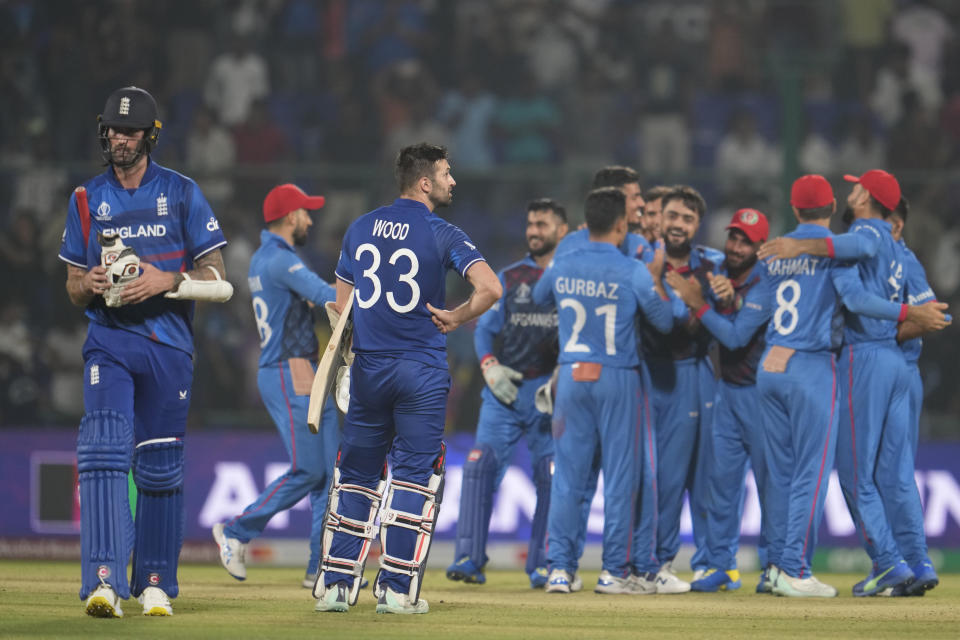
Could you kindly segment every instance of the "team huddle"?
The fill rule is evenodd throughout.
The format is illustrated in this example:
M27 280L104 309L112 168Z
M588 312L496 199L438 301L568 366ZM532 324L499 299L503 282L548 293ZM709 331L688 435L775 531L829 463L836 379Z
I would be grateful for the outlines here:
M837 205L830 185L819 175L796 180L790 198L799 226L784 238L769 241L765 214L741 208L730 221L724 252L691 244L708 207L690 186L655 187L643 195L638 174L625 166L599 170L584 205L586 228L569 233L565 208L552 199L533 200L527 209L527 257L495 274L467 234L434 213L452 202L455 183L445 148L425 143L402 148L395 162L399 198L355 220L345 234L333 287L310 270L296 253L324 200L287 183L273 188L264 200L261 245L252 258L247 280L260 339L258 388L290 456L291 466L239 515L212 528L222 565L237 580L246 579L246 548L274 515L309 495L314 514L304 586L312 589L316 612L347 612L356 604L373 540L380 540L379 570L372 582L378 613L419 614L430 610L420 591L443 494L445 462L444 427L450 384L444 335L479 317L473 339L485 383L475 446L464 465L455 557L445 573L450 579L483 584L493 496L522 437L530 448L537 499L526 569L532 587L555 593L577 592L590 506L603 471L604 516L602 570L594 591L607 595L732 590L741 586L736 561L744 475L751 466L763 506L760 591L789 596L836 596L810 569L828 476L834 466L874 571L854 587L854 595L921 595L939 582L927 553L920 500L913 476L922 388L917 367L921 336L950 324L901 236L908 210L895 177L878 169L851 180L849 232L834 237L827 227ZM192 301L226 302L232 294L220 252L227 239L197 184L149 158L161 131L155 100L144 90L129 86L110 94L97 131L107 169L71 196L60 256L67 264L67 295L90 319L84 357L84 404L77 449L81 513L81 590L88 616L122 618L120 600L136 596L146 616L172 616L184 522L184 445L193 372ZM306 417L319 354L311 307L325 307L333 327L349 326L334 398L325 399L318 436L309 432ZM693 583L674 574L684 491L689 495L694 532ZM445 307L446 271L454 270L473 288L469 299L452 310ZM131 518L126 475L130 472L137 491L136 513ZM335 404L346 414L340 433Z
M745 472L752 466L762 508L759 554L763 570L756 592L801 597L833 597L838 592L812 575L811 565L829 474L836 464L845 498L874 570L853 588L854 596L921 595L939 583L927 553L921 505L913 474L922 389L917 365L922 335L950 323L927 284L923 268L901 239L908 208L895 177L879 169L847 180L856 183L847 199L847 233L836 237L828 229L837 204L828 181L817 175L802 176L793 185L789 199L799 224L794 232L769 242L766 215L754 209L739 209L731 219L723 253L691 243L707 209L703 198L690 186L654 187L642 199L638 174L625 166L599 170L585 204L586 229L567 235L565 209L549 200L532 201L528 214L528 257L500 272L505 297L479 321L474 342L487 381L475 445L464 467L455 559L446 572L450 579L482 584L492 495L521 435L530 443L538 499L526 567L531 586L565 594L583 588L577 571L599 469L603 471L604 511L602 570L594 591L607 594L710 592L741 587L736 561ZM689 496L695 547L692 584L679 579L673 570L684 490ZM546 314L556 309L556 333L512 321L513 314ZM557 366L550 380L544 352L556 353ZM544 436L552 413L552 449ZM541 221L549 212L553 222L543 230ZM712 342L718 345L718 358L709 356Z

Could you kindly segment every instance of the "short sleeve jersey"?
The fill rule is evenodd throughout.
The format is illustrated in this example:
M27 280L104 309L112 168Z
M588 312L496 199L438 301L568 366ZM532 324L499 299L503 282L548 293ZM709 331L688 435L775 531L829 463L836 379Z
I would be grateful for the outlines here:
M376 209L353 222L346 232L335 276L354 287L353 319L354 325L353 348L356 353L378 354L406 358L447 369L446 339L432 322L427 302L438 308L445 308L445 279L447 270L454 270L463 277L473 263L485 260L466 234L456 226L437 217L423 203L399 197L393 204Z
M111 166L102 174L85 183L90 212L90 235L84 240L75 194L71 196L59 256L64 262L86 269L99 265L101 249L97 238L98 233L108 236L118 235L126 246L133 248L141 259L164 271L184 272L192 269L197 258L226 244L219 222L196 183L191 179L148 160L148 165L139 188L126 190L117 180ZM96 296L86 309L86 314L94 324L132 331L189 353L193 353L192 317L195 304L191 301L173 300L157 295L141 303L113 308L106 307L102 296Z
M248 279L255 319L260 338L261 355L258 364L262 367L293 357L316 358L318 350L318 343L314 329L313 315L308 302L320 307L327 302L335 300L335 289L306 267L293 248L285 239L264 229L261 233L261 245L251 258Z
M556 364L558 351L557 332L557 315L555 306L552 302L542 305L533 302L533 288L544 272L531 257L527 257L507 267L498 274L504 291L503 297L479 318L474 339L478 359L493 352L500 363L521 372L528 379L550 374Z
M897 246L890 232L891 226L889 222L877 219L857 219L847 233L874 236L873 240L879 239L876 253L871 257L857 261L856 267L865 291L884 299L899 303L904 301L904 276L903 253ZM848 344L872 341L895 339L897 331L897 321L872 318L864 315L845 312L844 343Z
M668 326L671 321L669 304L659 299L649 272L642 262L625 256L612 244L601 242L591 242L578 251L568 252L555 258L535 287L534 300L540 302L552 301L557 305L560 352L558 361L562 364L584 361L625 368L637 366L639 362L634 318L639 308L645 312L661 309L659 320Z

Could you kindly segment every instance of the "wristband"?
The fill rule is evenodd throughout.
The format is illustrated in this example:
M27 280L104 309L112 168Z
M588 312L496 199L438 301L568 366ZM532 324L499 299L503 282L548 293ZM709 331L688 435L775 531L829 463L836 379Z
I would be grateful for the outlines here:
M827 249L827 254L830 259L835 258L835 250L833 240L831 237L825 237L825 241Z
M695 313L696 319L701 319L711 308L708 303L704 303Z
M901 304L901 309L898 318L897 322L903 322L907 317L909 309L909 305L905 304Z

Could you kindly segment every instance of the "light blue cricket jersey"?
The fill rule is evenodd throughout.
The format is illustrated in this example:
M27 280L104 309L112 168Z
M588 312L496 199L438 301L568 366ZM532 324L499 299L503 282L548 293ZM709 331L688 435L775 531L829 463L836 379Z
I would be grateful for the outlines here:
M248 280L261 349L258 366L262 367L294 357L317 358L318 344L313 325L313 317L308 302L320 307L336 298L336 290L304 265L292 246L284 238L264 229L261 233L261 245L252 256L248 276Z
M125 189L117 180L112 167L85 183L90 211L90 233L85 245L75 195L71 195L59 258L69 264L88 269L100 264L100 248L96 233L118 234L125 245L133 248L142 260L164 271L181 272L191 270L197 258L226 244L217 218L194 180L148 160L148 166L138 189ZM95 296L85 312L93 323L134 332L193 354L192 320L194 305L192 301L170 300L159 294L139 304L108 308L101 296Z
M853 314L865 314L895 322L901 314L902 305L873 295L865 291L854 267L834 259L803 254L795 258L763 261L760 266L767 279L772 313L766 335L767 345L779 345L803 351L823 351L840 347L840 319L838 314L840 300ZM828 238L833 236L827 228L815 224L800 224L786 237L799 238Z
M560 351L558 362L562 364L584 361L625 368L639 365L637 350L639 338L635 328L635 314L639 308L648 320L661 331L669 331L673 321L670 302L661 298L655 290L652 278L645 264L622 253L617 247L605 242L590 242L585 246L555 257L534 288L534 302L538 304L556 304L558 316Z
M624 240L618 248L623 255L648 262L653 259L653 250L645 238L640 234L628 232ZM585 228L567 234L558 245L554 256L558 257L568 252L583 248L590 245L589 230Z
M936 296L929 284L926 277L925 270L915 255L902 239L896 244L900 252L905 274L905 280L904 289L908 305L919 305L936 300ZM917 337L902 343L901 347L908 362L913 363L918 362L923 346L923 337Z
M445 278L447 269L456 270L463 278L471 265L484 259L466 234L456 226L434 215L423 203L399 197L393 204L376 209L353 222L346 232L336 272L337 277L355 287L353 348L355 352L386 355L405 358L446 369L446 339L432 322L426 303L445 309Z

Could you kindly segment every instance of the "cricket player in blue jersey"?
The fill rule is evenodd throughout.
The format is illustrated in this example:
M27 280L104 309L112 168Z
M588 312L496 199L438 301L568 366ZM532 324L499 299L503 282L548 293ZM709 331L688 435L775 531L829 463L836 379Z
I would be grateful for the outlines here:
M262 399L277 428L291 461L290 468L266 487L259 497L229 522L213 525L213 536L219 547L221 563L231 576L239 580L246 579L245 555L247 542L261 534L269 521L276 513L290 508L309 494L313 516L310 538L310 556L303 586L313 587L320 553L325 508L339 439L338 422L333 398L327 400L318 437L311 434L307 425L307 412L318 352L318 344L313 325L311 306L321 307L335 300L335 289L307 267L296 253L295 247L304 245L312 222L308 211L322 208L324 196L309 196L294 184L281 184L268 193L263 204L263 218L267 228L261 232L261 245L252 257L248 277L256 325L260 336L261 355L259 360L258 385Z
M863 316L848 307L845 317L844 346L839 362L840 390L845 401L838 407L841 427L837 441L837 470L846 501L864 547L873 562L872 573L852 590L855 596L872 596L891 588L896 593L920 593L938 584L932 565L919 582L905 556L924 571L928 562L921 501L915 481L909 410L910 376L903 353L897 343L898 325L905 317L883 320ZM889 219L901 200L900 186L893 175L881 170L872 170L859 177L845 176L856 183L846 201L855 218L848 233L820 243L816 251L841 259L854 259L865 290L887 300L904 302L904 270L901 251L892 237ZM940 310L946 306L931 302L927 309L944 323ZM901 529L902 548L892 529ZM922 309L904 305L904 309Z
M656 579L657 593L683 593L690 590L690 584L674 575L672 563L680 547L679 531L684 490L689 496L696 551L691 562L697 578L708 569L706 542L706 475L702 471L709 441L709 429L716 385L713 368L707 355L711 337L696 318L683 309L669 335L661 336L651 326L643 325L643 365L651 382L651 410L657 450L657 556L660 566ZM691 243L706 212L706 203L700 194L690 186L676 186L662 197L663 219L662 228L666 254L666 272L673 271L684 277L694 277L705 291L709 289L708 274L717 273L724 256L720 251Z
M352 301L354 359L350 372L352 390L329 498L321 559L314 592L317 611L347 611L357 598L367 553L376 534L374 522L382 502L380 570L374 582L378 613L416 614L429 612L428 602L419 596L431 540L442 497L444 465L443 433L450 378L447 367L445 334L488 310L503 295L500 282L464 231L434 215L434 209L451 204L454 182L445 148L423 143L403 148L397 156L395 171L401 197L357 219L346 231L336 272L337 311L347 313L348 300ZM445 310L445 271L453 269L475 288L469 300L452 310ZM388 458L392 479L386 476Z
M535 391L549 381L555 367L558 352L556 308L552 305L536 305L532 298L533 287L552 258L558 242L567 232L566 210L556 201L544 198L530 202L527 208L526 242L529 253L524 259L509 266L498 274L504 294L501 300L479 318L474 335L474 345L487 386L483 391L475 444L469 453L463 467L455 558L446 573L448 578L473 583L485 583L486 546L494 493L499 486L519 440L525 437L530 453L537 496L525 569L533 588L543 587L547 580L545 540L554 457L549 414L539 411L535 404Z
M708 485L707 542L709 567L702 578L691 583L691 590L710 592L738 589L741 583L735 555L738 544L744 496L744 478L748 464L752 467L761 502L764 488L763 436L756 382L757 367L765 345L764 336L770 315L769 297L761 267L757 267L757 250L768 237L769 225L765 214L753 209L741 209L735 213L729 225L720 275L708 275L711 287L707 297L696 280L684 278L674 271L667 273L666 280L720 344L719 361L720 371L713 416L712 441L705 467ZM762 529L758 546L761 558L761 567L765 565L766 542ZM760 592L767 587L761 575Z
M146 90L127 86L110 94L99 120L98 135L107 171L85 183L71 198L59 258L68 264L66 288L72 303L83 308L90 323L84 348L84 414L79 427L77 455L81 510L81 599L86 599L86 614L97 617L123 617L119 600L137 595L145 615L172 616L170 600L178 595L177 569L184 528L183 447L193 374L192 299L227 301L233 289L226 281L220 248L226 244L217 219L195 182L152 161L149 154L158 141L161 125L155 100ZM136 517L131 519L126 475L131 470L137 487ZM132 577L128 583L126 566L133 550Z
M640 409L643 399L638 363L635 315L640 309L654 325L665 331L672 327L672 313L660 280L661 261L655 260L650 271L641 261L622 255L618 249L628 232L624 194L614 186L592 190L585 203L585 214L591 242L580 250L557 256L534 288L534 302L557 306L560 349L556 404L552 418L556 452L548 527L550 575L545 589L549 592L569 593L582 587L577 572L581 542L582 505L591 498L594 487L594 461L598 452L604 479L603 569L594 590L599 593L636 593L629 581L637 496L640 486L641 444L645 415Z
M847 309L847 322L858 323L844 330L848 338L867 322L889 321L895 333L897 322L908 318L924 326L943 324L943 313L929 306L912 307L900 303L896 294L881 297L868 291L869 283L862 282L855 267L833 259L802 253L794 258L772 258L765 263L773 311L766 335L767 344L758 377L764 421L767 480L764 506L768 521L770 577L774 594L804 597L835 597L836 589L817 580L810 571L810 548L815 546L828 477L838 447L838 427L843 402L838 403L837 362L833 351L839 343L835 320L840 301ZM819 175L799 177L791 189L791 202L800 226L786 238L832 240L828 225L836 205L829 183ZM896 357L874 362L874 384L886 388L890 398L897 392L883 382L889 369L898 380ZM881 514L871 533L880 532L887 519ZM843 463L838 460L838 468L843 482ZM886 535L896 554L888 526ZM867 349L872 353L886 353L881 349ZM882 577L875 582L886 588ZM859 203L859 196L847 200ZM871 462L868 473L875 473ZM868 235L879 236L876 229Z

